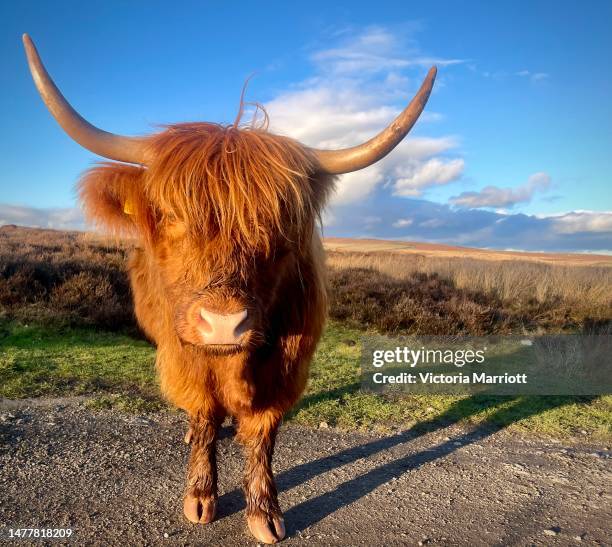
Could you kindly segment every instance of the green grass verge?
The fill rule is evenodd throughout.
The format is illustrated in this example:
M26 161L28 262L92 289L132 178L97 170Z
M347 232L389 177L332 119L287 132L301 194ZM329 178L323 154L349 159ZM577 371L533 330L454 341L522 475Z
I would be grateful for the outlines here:
M593 398L567 397L499 397L483 396L461 397L430 395L390 397L360 391L359 374L360 331L348 328L336 322L330 322L312 364L309 385L303 399L287 419L305 425L318 426L321 422L347 429L389 430L399 427L432 427L442 422L489 423L522 431L561 437L576 436L607 441L612 439L612 395ZM154 350L148 343L122 335L83 329L43 328L8 323L0 326L0 396L10 398L69 395L96 394L87 404L95 408L114 408L137 412L155 411L164 407L155 381Z
M113 406L132 409L155 410L163 406L156 382L154 363L155 351L147 342L116 333L101 332L80 328L50 328L38 326L26 326L8 323L0 326L0 396L10 398L72 395L101 394L98 402L95 398L90 404L102 407Z

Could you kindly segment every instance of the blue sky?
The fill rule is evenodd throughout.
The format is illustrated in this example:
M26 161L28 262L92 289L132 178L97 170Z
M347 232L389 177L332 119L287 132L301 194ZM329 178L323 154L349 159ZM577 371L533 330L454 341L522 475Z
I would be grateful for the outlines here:
M431 63L439 66L439 77L427 110L407 140L380 164L343 178L324 218L326 235L422 240L483 247L537 250L612 251L612 66L610 62L612 3L603 0L590 2L375 2L242 3L174 2L104 2L93 11L80 1L4 3L0 6L0 72L2 95L0 113L4 128L0 182L0 222L59 227L82 227L82 219L74 197L74 182L97 158L71 141L55 123L38 97L26 67L20 36L25 31L33 37L51 74L72 104L94 124L117 133L140 134L154 130L156 124L190 120L230 122L234 119L243 82L254 71L247 97L265 104L274 130L318 147L347 146L366 139L384 127L411 97Z

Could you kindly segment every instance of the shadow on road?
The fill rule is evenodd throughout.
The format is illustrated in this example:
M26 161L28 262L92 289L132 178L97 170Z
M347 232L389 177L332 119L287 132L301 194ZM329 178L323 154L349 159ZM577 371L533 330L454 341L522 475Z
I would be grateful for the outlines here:
M576 397L540 397L538 406L533 404L533 398L519 397L504 397L506 404L488 416L486 420L471 431L446 440L442 443L384 464L341 484L332 490L298 504L284 511L289 534L309 527L341 508L360 499L393 478L428 463L449 455L459 448L484 439L505 426L544 411L576 402ZM458 420L474 414L500 404L500 397L490 397L479 395L458 400L443 413L408 430L298 465L275 476L279 491L286 491L322 474L381 452L410 442L426 433L445 428ZM222 496L219 503L221 519L245 508L242 492L235 490ZM594 398L584 397L583 401L588 402Z

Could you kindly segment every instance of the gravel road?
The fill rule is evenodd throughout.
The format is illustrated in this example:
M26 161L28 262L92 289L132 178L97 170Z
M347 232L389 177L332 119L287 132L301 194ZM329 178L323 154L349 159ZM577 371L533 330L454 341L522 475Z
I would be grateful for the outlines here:
M317 430L286 425L279 436L275 460L275 470L287 525L286 545L528 545L575 545L610 544L612 521L610 447L537 440L485 429L465 430L453 425L422 434L403 432L382 436L341 432L330 428ZM248 545L254 543L246 531L240 487L242 460L240 447L233 441L231 427L225 427L219 446L220 498L218 519L208 526L192 525L182 518L182 490L189 448L181 442L187 425L182 415L167 412L139 417L114 411L89 411L79 399L45 400L0 401L0 532L5 540L10 527L72 527L74 545Z

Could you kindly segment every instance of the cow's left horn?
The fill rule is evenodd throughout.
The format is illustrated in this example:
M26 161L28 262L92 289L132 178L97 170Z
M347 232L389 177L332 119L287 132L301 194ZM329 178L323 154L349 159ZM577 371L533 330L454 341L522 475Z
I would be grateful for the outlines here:
M94 126L79 115L63 96L47 72L31 39L28 35L24 34L23 39L29 66L33 79L40 94L48 109L60 125L72 139L89 150L101 156L118 161L139 164L146 164L144 139L117 135L104 131Z
M427 102L433 86L437 71L435 65L429 71L418 92L403 112L387 127L380 133L361 145L339 150L328 150L312 149L318 160L321 169L331 174L341 174L359 170L375 163L387 155L406 136L421 114Z

